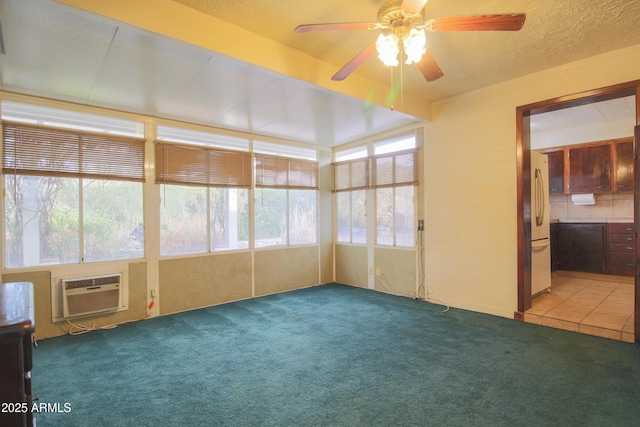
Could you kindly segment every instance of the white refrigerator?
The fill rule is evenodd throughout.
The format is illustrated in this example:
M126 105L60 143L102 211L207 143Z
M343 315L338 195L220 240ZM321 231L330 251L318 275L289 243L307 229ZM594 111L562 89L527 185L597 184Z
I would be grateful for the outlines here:
M531 151L531 253L532 258L531 262L532 268L531 295L534 296L550 288L551 286L551 260L549 214L549 207L548 164L547 155Z

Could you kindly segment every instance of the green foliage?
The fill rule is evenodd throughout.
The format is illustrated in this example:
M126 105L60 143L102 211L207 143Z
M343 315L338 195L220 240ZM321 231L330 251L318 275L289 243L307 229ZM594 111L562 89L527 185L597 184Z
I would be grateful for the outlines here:
M11 220L6 221L8 245L11 249L7 257L7 265L12 267L23 266L23 250L39 250L41 263L64 263L77 262L81 259L80 248L80 227L83 227L84 251L82 258L86 261L95 261L127 258L141 255L140 251L132 252L127 250L129 233L143 221L142 204L142 184L133 182L98 180L82 180L82 207L80 201L80 179L53 177L28 177L18 176L16 180L7 176L5 183L11 183L10 204L7 205L6 212L11 215ZM24 249L23 238L27 226L35 221L39 226L39 242L31 238L26 242L28 246ZM80 211L81 207L83 224L80 224Z
M286 226L286 202L287 190L266 188L260 188L255 191L256 195L255 210L255 227L256 239L282 238L286 235L283 231L283 225Z

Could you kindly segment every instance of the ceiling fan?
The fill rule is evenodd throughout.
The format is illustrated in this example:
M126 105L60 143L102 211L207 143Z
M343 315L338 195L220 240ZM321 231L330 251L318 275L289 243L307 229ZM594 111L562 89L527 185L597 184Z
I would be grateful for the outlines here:
M403 51L407 64L415 63L427 81L431 82L441 78L444 74L430 53L426 51L425 45L426 41L425 32L468 31L518 31L523 27L526 15L522 13L516 14L496 14L435 18L424 21L424 7L428 0L388 0L379 8L377 22L364 22L309 24L300 25L293 31L300 33L339 30L381 30L377 41L369 45L346 64L331 79L337 81L343 80L367 59L376 52L383 63L390 66L398 65L398 54Z

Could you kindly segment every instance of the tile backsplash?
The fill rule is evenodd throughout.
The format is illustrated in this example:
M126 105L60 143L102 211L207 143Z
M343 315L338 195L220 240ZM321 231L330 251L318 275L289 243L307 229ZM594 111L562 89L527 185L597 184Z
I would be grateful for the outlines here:
M633 193L600 193L595 195L596 203L593 205L574 205L571 201L571 196L564 194L550 194L550 219L596 219L600 220L609 219L629 219L633 218L634 199Z

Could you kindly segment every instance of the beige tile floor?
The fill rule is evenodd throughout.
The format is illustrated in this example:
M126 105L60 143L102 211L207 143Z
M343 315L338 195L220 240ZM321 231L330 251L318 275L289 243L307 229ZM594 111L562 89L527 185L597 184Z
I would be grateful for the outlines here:
M532 308L525 312L525 321L531 323L583 333L628 342L633 342L634 304L634 285L632 279L624 277L556 272L552 277L551 293L547 292L535 297L532 301Z

